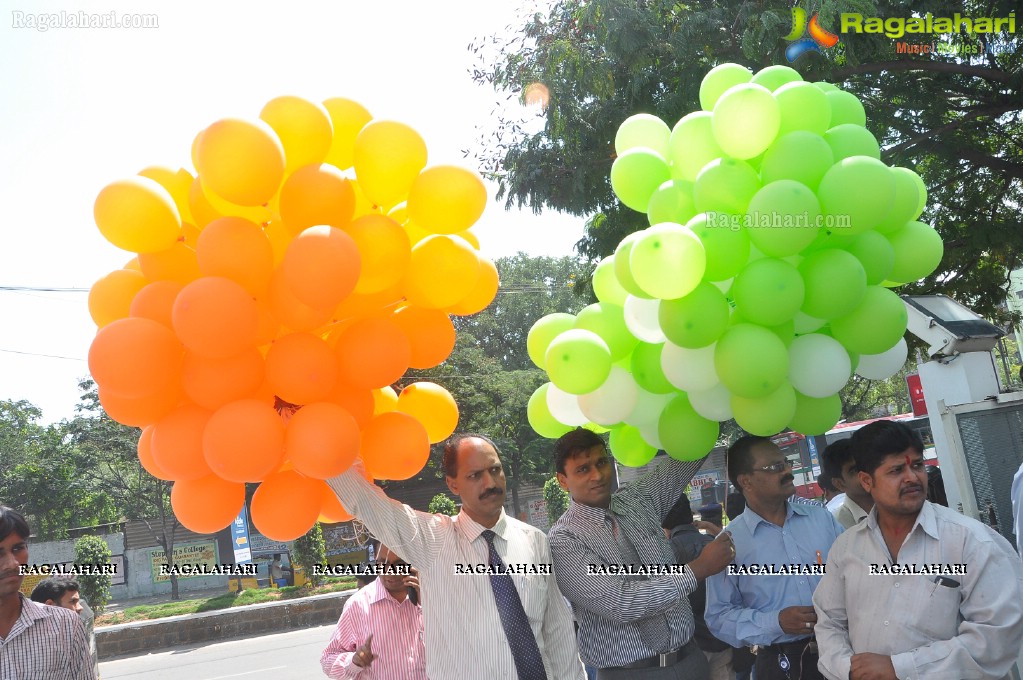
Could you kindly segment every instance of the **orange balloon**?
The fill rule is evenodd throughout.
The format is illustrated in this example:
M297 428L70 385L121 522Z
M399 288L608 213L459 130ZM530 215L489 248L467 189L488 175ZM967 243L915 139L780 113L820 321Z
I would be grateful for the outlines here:
M455 328L447 314L439 310L419 308L408 306L400 309L394 314L393 319L405 333L411 344L410 367L420 369L432 368L446 360L455 346L456 336Z
M283 471L271 475L256 489L251 502L251 515L256 528L265 536L276 541L284 542L296 539L306 533L316 522L323 504L324 486L322 481L305 477L295 471Z
M132 427L141 427L154 424L172 412L185 398L179 383L173 383L165 390L161 390L139 398L126 398L111 394L101 387L98 388L98 394L101 405L109 417L119 423Z
M258 332L258 313L256 303L250 294L236 282L222 277L203 277L186 285L176 298L172 312L172 321L175 332L185 346L194 353L213 358L224 358L237 355L249 347L255 346Z
M260 113L260 118L272 127L280 139L285 152L286 163L285 172L289 173L310 164L323 162L331 145L333 130L330 116L327 111L321 104L293 96L281 96L273 99L266 104Z
M264 295L268 288L274 265L272 245L262 227L250 221L236 217L223 217L215 220L208 224L200 234L196 249L198 267L203 276L221 276L235 281L253 296L258 297Z
M342 320L375 316L386 316L404 299L400 283L385 290L369 294L362 294L354 292L343 300L334 310L333 319Z
M419 472L426 463L430 452L430 447L426 428L415 418L405 413L397 412L389 412L374 417L368 426L363 430L361 454L367 471L376 479L402 480L410 478Z
M332 227L325 226L306 229L290 243L280 268L290 289L296 298L310 307L332 311L341 301L353 291L361 271L361 258L355 242L345 231Z
M452 306L468 295L474 288L480 275L480 258L467 242L456 236L430 236L417 243L413 248L405 282L406 297L410 303L418 307L441 309Z
M166 189L173 199L183 223L193 221L188 202L189 193L194 177L188 170L181 168L176 171L166 167L158 166L151 166L140 171L138 175L154 180Z
M327 225L342 229L350 224L356 207L356 194L351 182L336 168L328 164L318 165L308 165L299 169L284 182L280 195L280 214L291 234L296 235L313 226Z
M214 208L205 194L201 180L197 177L191 185L188 196L189 208L195 224L200 230L213 221L224 216L219 211Z
M398 380L408 368L411 352L409 340L399 326L390 319L367 319L353 322L338 337L335 350L341 375L345 381L357 387L372 388L384 387Z
M339 380L331 394L327 397L327 401L337 404L345 409L355 420L360 428L368 424L374 413L374 398L370 389L353 387Z
M202 534L213 534L230 525L238 515L245 503L245 485L224 480L214 475L209 475L199 479L174 482L171 493L171 504L178 521L189 530Z
M263 229L272 247L273 259L273 265L275 269L283 260L286 250L292 239L292 234L279 216L275 216L264 225Z
M248 121L237 119L224 119L214 123L203 131L196 149L196 166L205 185L222 198L241 206L252 206L264 204L276 193L284 176L285 158L281 142L271 127L262 121Z
M279 467L284 457L284 423L271 405L256 399L248 398L232 402L218 409L210 419L204 432L202 445L206 461L216 474L230 481L241 482L253 482L261 480Z
M326 161L343 170L352 167L353 159L355 140L359 132L372 118L370 112L361 105L351 100L343 98L332 98L324 101L323 105L329 114L333 125L333 137Z
M354 518L342 505L334 491L325 483L323 483L323 501L320 512L319 521L322 523L339 523L349 521Z
M481 177L474 171L458 166L443 165L426 169L416 177L408 194L407 204L409 218L428 231L438 234L454 234L469 228L481 217L486 206L487 192Z
M155 478L166 481L173 481L173 478L160 468L156 463L152 456L151 447L151 441L154 427L151 425L143 429L137 444L137 452L140 463L145 470Z
M269 345L280 333L281 324L273 314L267 301L263 300L257 303L258 319L257 346L261 348L265 347L264 354L269 349Z
M185 244L194 249L197 244L200 229L191 223L183 223L182 224L181 236L184 240Z
M140 290L131 302L129 309L129 316L146 318L156 321L173 330L171 315L174 302L178 294L183 288L183 284L169 280L150 283Z
M480 258L480 276L472 290L456 304L448 308L449 313L461 316L466 316L480 312L488 306L495 299L499 286L499 277L497 269L493 262L485 258Z
M179 240L168 249L155 253L144 253L139 255L139 261L142 272L149 281L169 280L178 282L184 285L200 277L200 271L197 263L195 250Z
M308 404L326 399L334 389L338 378L338 364L334 354L323 339L309 333L293 333L274 340L266 356L266 377L276 395L293 404Z
M417 419L426 429L430 443L438 443L447 439L454 431L457 426L459 415L457 404L451 394L444 388L432 382L417 382L406 386L398 396L397 411L405 413Z
M395 286L401 281L411 255L411 244L408 236L398 223L388 217L380 215L367 215L354 220L345 230L355 241L361 257L361 273L354 292L365 294L380 292Z
M222 198L218 195L204 183L200 179L200 183L204 197L212 209L221 216L230 216L242 218L260 225L271 217L271 213L266 205L242 206L233 203Z
M371 394L374 400L373 416L397 410L398 395L392 387L388 386L378 389L371 390ZM365 429L365 424L361 426Z
M212 473L203 456L203 432L211 416L211 411L190 403L184 403L154 425L151 446L153 459L158 467L176 480L198 479Z
M137 255L125 263L122 268L123 269L134 271L141 273L141 267L139 264Z
M252 347L233 357L215 359L202 356L186 351L182 375L182 386L188 397L197 404L212 411L236 400L252 396L260 387L264 380L264 359L256 348Z
M297 471L307 476L319 479L326 479L342 473L349 468L359 451L360 435L359 427L354 417L338 404L327 402L317 402L305 406L293 415L287 425L285 435L285 446L286 454Z
M310 331L326 324L331 319L331 311L312 307L299 300L292 291L282 270L278 269L272 274L268 301L270 312L275 320L280 324L293 331Z
M134 253L157 252L169 247L177 240L181 227L181 218L173 199L164 187L149 178L136 176L112 182L101 190L94 204L94 219L102 235L115 246Z
M183 351L180 342L168 328L150 319L129 317L112 322L99 330L90 347L88 358L89 369L98 386L114 395L127 398L137 398L168 390L179 381Z
M90 315L98 327L102 327L118 319L129 317L131 303L136 296L147 284L146 277L137 271L122 269L111 272L97 281L89 291L88 300L88 306Z

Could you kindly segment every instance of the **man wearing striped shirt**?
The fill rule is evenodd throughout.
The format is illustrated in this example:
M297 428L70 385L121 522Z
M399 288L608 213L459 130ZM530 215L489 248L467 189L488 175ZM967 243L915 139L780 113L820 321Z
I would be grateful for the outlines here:
M578 654L571 616L550 570L551 558L546 536L538 529L507 516L504 510L506 482L500 458L494 443L480 435L454 435L445 445L442 463L448 488L463 501L457 517L420 512L387 497L380 488L364 480L357 466L327 481L348 511L362 521L371 532L397 554L417 567L423 594L427 674L431 680L584 680L584 670Z
M28 539L30 532L27 522L19 513L0 504L0 678L16 680L92 680L96 678L82 623L76 613L62 607L42 605L24 597L19 591L24 578L19 567L28 564Z
M409 586L418 589L416 576L397 574L382 574L350 598L346 603L331 640L321 657L321 667L329 678L358 678L362 680L426 680L422 613L420 605L411 601L408 590ZM389 567L408 568L407 564L382 544L377 553L376 564Z
M581 427L563 436L555 445L555 463L559 482L572 496L569 507L548 534L560 591L571 601L579 624L579 645L584 662L598 669L598 680L623 680L635 676L638 669L643 669L642 677L651 680L672 679L705 680L709 673L707 660L692 639L695 626L688 595L696 589L698 580L723 569L734 554L727 533L706 546L700 556L684 567L677 567L672 547L660 529L663 520L703 462L665 461L639 480L612 494L613 471L603 439Z

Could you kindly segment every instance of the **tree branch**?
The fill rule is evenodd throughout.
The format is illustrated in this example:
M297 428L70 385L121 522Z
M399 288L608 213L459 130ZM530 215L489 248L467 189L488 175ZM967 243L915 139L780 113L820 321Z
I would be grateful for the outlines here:
M1001 83L1009 83L1012 79L1012 75L1007 72L984 67L964 64L926 60L900 60L896 61L866 63L837 70L832 73L833 78L843 80L852 75L874 73L885 71L893 72L906 71L927 71L965 75Z
M1023 179L1023 166L983 153L975 149L969 148L964 148L959 150L960 156L964 159L989 168L1001 173L1005 176L1017 179Z
M1023 106L1014 103L977 109L948 123L916 136L885 150L885 154L896 153L915 146L919 143L960 127L966 123L985 116L997 117L1011 111L1020 110Z

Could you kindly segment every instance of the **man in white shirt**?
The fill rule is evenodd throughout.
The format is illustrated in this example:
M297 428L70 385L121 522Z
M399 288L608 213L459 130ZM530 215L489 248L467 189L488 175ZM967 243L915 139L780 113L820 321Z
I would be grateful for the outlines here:
M860 482L850 439L842 439L827 446L822 455L822 475L830 478L836 489L842 492L842 501L833 508L829 502L828 508L835 516L836 520L847 530L864 519L875 503Z
M831 680L895 680L899 678L1003 678L1008 673L1023 643L1023 565L1009 543L986 525L926 500L927 479L923 457L923 445L918 435L900 422L878 421L858 430L852 444L861 482L876 504L866 519L845 532L835 541L828 558L827 573L812 596L818 619L815 630L820 653L819 669Z
M504 510L506 482L501 460L493 442L480 435L455 435L445 444L443 466L448 488L463 501L461 511L456 517L419 512L387 497L380 488L366 481L355 467L328 482L348 511L364 522L370 532L405 560L417 567L423 594L428 678L432 680L464 680L469 677L502 680L583 680L585 674L578 653L571 615L555 581L547 539L541 530L507 516Z

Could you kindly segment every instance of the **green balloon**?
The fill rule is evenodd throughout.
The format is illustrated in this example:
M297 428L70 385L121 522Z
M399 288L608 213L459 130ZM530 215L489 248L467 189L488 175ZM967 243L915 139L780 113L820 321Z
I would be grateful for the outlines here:
M668 140L671 131L665 122L658 117L650 114L637 114L628 118L620 125L615 138L615 145L616 153L620 155L629 150L638 147L645 147L653 150L666 158L668 150Z
M871 285L877 285L888 278L894 265L895 257L894 249L888 239L876 231L871 230L857 236L846 246L846 250L858 259L866 274L866 284Z
M696 235L681 225L670 223L662 223L648 228L634 244L630 254L630 267L634 280L649 296L662 299L672 299L688 295L701 280L705 272L706 258L702 243Z
M639 430L632 426L626 424L612 428L609 437L609 446L612 454L617 461L626 467L640 467L650 462L656 455L656 448L646 443L643 439Z
M576 320L575 315L564 313L552 313L541 318L534 323L527 334L527 352L530 358L536 366L542 369L546 369L545 355L553 339L563 332L573 328Z
M671 177L675 179L694 181L702 168L712 161L725 155L715 140L712 131L712 114L705 111L689 113L677 122L670 135L668 157L671 163Z
M611 168L610 176L612 187L621 202L630 208L642 213L646 213L649 200L658 187L671 177L666 159L655 151L645 147L635 147L617 156Z
M659 308L659 322L662 330L669 341L679 346L692 349L708 346L717 340L727 328L729 321L729 305L721 291L711 283L702 282L688 295L680 298L663 300Z
M664 345L640 342L632 352L630 366L631 373L637 384L643 389L654 394L668 394L676 390L667 379L661 367L661 355Z
M642 290L633 277L630 260L631 251L636 241L642 236L643 231L630 233L618 244L614 256L614 270L617 281L628 294L647 299L652 297ZM619 306L624 306L624 302Z
M751 82L762 86L773 92L788 84L799 82L803 82L802 76L796 70L786 66L780 65L774 65L763 68L752 77Z
M797 269L787 262L774 258L762 258L748 264L736 277L731 290L737 308L746 320L764 326L776 326L792 319L803 303L805 292L804 283Z
M741 214L745 212L751 198L760 189L761 183L757 172L745 162L731 158L721 158L711 162L701 170L694 184L694 200L697 212L721 212L735 214Z
M830 83L822 81L815 81L813 84L817 87L824 92L828 92L839 91L838 87Z
M943 255L943 242L939 234L928 225L917 221L907 222L904 227L886 236L894 249L894 263L888 278L905 283L916 281L929 275L938 267Z
M864 127L847 123L832 128L824 133L824 138L831 148L835 162L853 156L866 156L880 160L880 147L874 136Z
M743 216L724 213L700 213L685 224L700 240L704 247L706 262L704 279L708 281L723 281L734 277L742 268L749 258L750 248L749 236L742 224Z
M781 115L779 135L784 135L792 131L805 130L822 136L829 128L831 116L830 104L822 90L810 83L799 81L785 84L775 90L774 95L778 102Z
M835 426L841 417L842 407L841 400L838 394L822 398L811 398L796 392L796 407L795 414L787 426L791 429L806 436L822 435Z
M670 457L684 461L695 461L707 455L715 446L721 429L718 423L702 417L694 411L686 394L680 394L665 406L658 421L658 432L663 448Z
M615 275L615 256L611 255L602 259L595 269L591 279L591 284L597 300L623 307L628 293L621 285Z
M552 383L560 389L570 394L579 395L594 391L607 379L611 369L611 354L607 344L595 333L581 329L571 329L560 334L551 343L545 356L547 371Z
M894 292L879 286L868 286L862 303L851 313L845 316L831 321L831 334L851 352L858 354L879 354L893 347L906 332L908 316L903 302Z
M813 191L797 181L785 179L767 184L753 196L747 209L747 232L753 245L766 255L776 257L785 257L797 254L815 240L821 220L820 205Z
M611 356L611 361L616 362L629 357L639 341L629 332L624 319L624 309L620 307L601 302L589 305L579 312L574 328L588 330L600 336L608 346Z
M817 193L824 213L833 216L835 229L848 236L855 236L877 226L887 213L895 196L895 182L888 166L874 158L857 156L840 160L829 169L821 180Z
M866 292L867 282L866 274L859 260L853 255L841 249L831 248L808 254L800 264L798 270L805 285L805 295L801 309L804 314L820 319L834 319L849 314L861 303Z
M760 168L761 179L764 184L784 179L797 181L813 190L817 189L821 179L834 163L832 149L821 136L808 131L796 131L785 134L777 139L767 151Z
M712 111L719 98L728 90L734 86L745 83L749 83L753 76L752 72L745 67L732 63L725 63L712 68L702 80L699 93L701 108L708 112Z
M762 397L750 398L732 395L731 404L734 418L737 424L750 434L761 436L772 436L785 429L795 414L797 409L796 392L788 382L783 382L774 392Z
M696 214L692 182L676 179L664 183L654 193L649 200L647 212L648 220L651 225L667 222L684 224Z
M911 221L915 220L921 213L918 209L920 198L918 184L923 182L916 173L905 168L893 167L890 170L895 185L895 195L887 213L875 228L878 232L889 234L901 228Z
M793 319L778 325L766 327L772 332L784 343L786 347L789 347L796 336L795 327L795 320Z
M848 123L865 126L866 122L866 117L863 105L855 95L839 90L824 92L831 106L832 115L829 128Z
M527 403L527 420L534 431L542 437L555 440L574 428L559 422L549 411L546 398L550 383L545 383L532 394Z
M778 103L769 90L763 86L750 83L735 86L722 95L714 107L712 117L712 127L715 139L725 153L736 159L748 159L757 156L765 151L779 134L781 114Z
M715 348L715 369L721 381L732 394L750 398L767 396L779 388L786 379L789 366L789 358L786 346L779 337L767 329L751 323L741 323L729 328L719 340Z
M918 204L915 213L911 219L917 219L922 213L926 206L927 198L928 194L927 189L921 177L916 173L911 170L903 168L898 168L899 171L909 173L909 175L914 181L917 186L918 192Z

